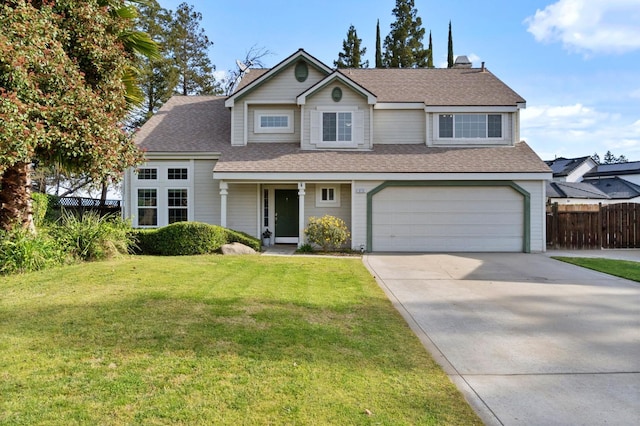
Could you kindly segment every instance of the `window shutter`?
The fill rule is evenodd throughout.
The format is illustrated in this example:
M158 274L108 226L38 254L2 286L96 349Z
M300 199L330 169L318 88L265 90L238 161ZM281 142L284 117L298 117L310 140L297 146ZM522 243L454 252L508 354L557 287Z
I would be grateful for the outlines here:
M354 144L364 144L364 111L353 111L353 134L352 136Z
M320 112L316 110L310 110L310 144L318 144L320 140L320 134L321 130L320 125Z

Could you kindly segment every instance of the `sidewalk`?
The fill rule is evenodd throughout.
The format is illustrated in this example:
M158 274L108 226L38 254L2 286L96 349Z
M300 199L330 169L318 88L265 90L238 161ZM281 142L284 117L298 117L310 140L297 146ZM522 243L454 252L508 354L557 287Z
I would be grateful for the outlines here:
M634 261L640 262L640 249L612 249L590 250L555 250L551 249L543 253L549 257L557 256L566 257L578 257L599 258L603 258Z

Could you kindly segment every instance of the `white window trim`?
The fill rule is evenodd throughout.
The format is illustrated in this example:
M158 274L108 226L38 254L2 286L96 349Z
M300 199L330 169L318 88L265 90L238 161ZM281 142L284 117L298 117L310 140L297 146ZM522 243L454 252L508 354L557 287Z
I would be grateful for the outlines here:
M192 193L188 187L165 187L165 193L166 201L164 205L166 215L164 223L167 225L169 224L169 213L170 209L186 209L187 213L187 221L191 220L191 208L192 202L191 197L193 196ZM169 206L169 190L185 190L187 195L187 206Z
M264 109L262 110L258 109L254 111L254 133L294 133L294 114L293 110L268 110ZM280 117L286 115L288 123L288 127L261 127L261 117Z
M161 220L160 199L161 193L158 187L137 187L134 189L135 203L135 224L137 228L156 228L161 226ZM139 214L139 208L156 209L156 225L140 225L139 222L140 217ZM139 201L139 190L156 190L156 206L142 206L138 205Z
M484 143L488 141L492 142L499 141L503 141L507 139L505 132L506 132L506 125L508 118L505 113L489 112L484 113L470 112L439 112L434 114L433 119L434 131L435 129L434 139L441 142L461 143L460 142L473 144ZM488 127L488 115L501 115L501 137L467 138L455 138L455 115L483 115L487 117L486 123ZM449 138L445 137L440 137L440 132L439 127L440 123L439 119L440 115L454 115L454 136Z
M136 176L136 180L145 182L150 181L155 181L159 180L159 168L157 167L140 166L135 169L134 173ZM156 178L154 179L141 179L140 176L140 171L144 169L153 170L157 171L156 172Z
M318 184L316 187L316 207L341 207L340 194L340 189L341 189L340 185L322 185ZM333 189L334 195L334 200L322 200L322 189Z
M319 106L315 110L309 111L312 116L316 113L316 118L317 124L313 125L314 118L311 118L312 123L311 128L311 138L310 143L318 148L357 148L359 144L363 144L364 130L363 126L364 120L364 113L356 106L333 106L329 107ZM343 113L346 112L351 113L352 123L351 141L322 141L323 131L323 113Z
M185 182L189 182L191 178L191 167L184 165L186 166L167 166L166 169L166 181L171 183L176 182L184 183ZM169 170L171 169L185 169L187 172L187 178L185 179L170 179L169 176Z

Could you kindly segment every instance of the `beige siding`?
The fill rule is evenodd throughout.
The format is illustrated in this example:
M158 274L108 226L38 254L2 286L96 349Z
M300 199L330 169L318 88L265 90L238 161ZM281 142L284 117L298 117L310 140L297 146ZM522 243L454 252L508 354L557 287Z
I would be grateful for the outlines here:
M235 146L240 146L244 145L244 127L245 121L244 116L245 114L244 107L245 109L244 102L239 102L237 101L231 111L232 117L231 124L232 128L231 131L231 135L232 139L231 144Z
M257 199L257 184L229 184L227 203L227 227L235 230L244 232L257 237L257 216L258 212Z
M240 102L249 101L247 102L266 101L272 102L278 101L295 103L297 96L324 78L324 74L309 65L309 77L303 82L299 82L295 77L294 72L296 61L286 68L280 71L278 74L244 96L240 98Z
M345 223L351 232L351 185L347 184L306 184L305 207L305 227L307 226L309 217L321 217L325 215L330 215L342 219ZM316 199L316 192L319 188L329 186L340 186L340 207L333 207L317 206Z
M220 225L220 206L219 181L213 180L212 175L213 168L215 164L215 160L195 160L194 165L194 194L193 198L194 214L194 220L206 223Z
M315 149L315 145L311 144L310 132L311 122L310 116L312 111L316 110L318 107L323 108L330 108L334 107L342 109L347 108L352 108L364 113L363 132L363 139L357 148L368 148L370 145L370 110L367 99L349 87L340 82L336 82L326 86L308 98L304 110L304 115L302 149ZM342 99L338 102L334 102L331 96L331 92L336 87L341 87L343 94Z
M426 113L422 110L374 110L373 134L374 136L373 144L424 144L426 136L425 127Z
M352 235L352 248L357 251L362 244L366 248L367 236L367 193L384 182L380 181L354 181L352 185L352 225L351 231ZM358 192L359 190L364 192Z
M251 104L248 108L248 118L247 123L249 131L248 132L248 143L274 142L300 142L300 108L295 104L275 105ZM270 111L289 111L293 112L293 117L292 121L293 131L292 133L255 133L255 116L256 110L269 112Z

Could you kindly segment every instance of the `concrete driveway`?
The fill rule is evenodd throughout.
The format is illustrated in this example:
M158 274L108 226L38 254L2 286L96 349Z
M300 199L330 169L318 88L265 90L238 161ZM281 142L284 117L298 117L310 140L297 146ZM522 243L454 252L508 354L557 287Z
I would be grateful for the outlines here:
M362 260L423 343L449 375L487 425L640 425L640 284L559 262L541 254L368 254Z

